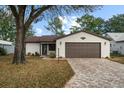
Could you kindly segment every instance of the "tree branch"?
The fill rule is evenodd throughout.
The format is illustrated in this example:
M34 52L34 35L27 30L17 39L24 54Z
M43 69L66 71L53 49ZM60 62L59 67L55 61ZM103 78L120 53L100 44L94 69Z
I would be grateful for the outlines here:
M33 13L33 14L30 15L28 19L25 23L25 26L28 27L29 27L32 22L38 17L46 10L47 10L52 7L54 6L51 5L47 5L49 6L44 6L35 10Z
M35 12L34 5L31 6L31 11L29 17L30 18L33 14Z
M15 18L17 18L18 17L18 13L16 7L13 5L9 5L10 8Z

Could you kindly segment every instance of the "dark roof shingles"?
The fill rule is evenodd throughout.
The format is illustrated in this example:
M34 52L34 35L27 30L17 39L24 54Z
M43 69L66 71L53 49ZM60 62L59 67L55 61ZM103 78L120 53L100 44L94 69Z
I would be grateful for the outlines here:
M60 36L52 35L46 35L44 36L35 36L26 38L25 42L28 43L33 43L46 42L55 42L55 40Z
M37 37L39 36L28 37L25 41L27 43L33 43L46 42L54 42L58 39L60 39L74 34L82 32L85 32L92 35L105 39L110 41L111 40L107 38L96 34L91 32L85 31L81 31L73 33L63 36L49 35L41 36Z

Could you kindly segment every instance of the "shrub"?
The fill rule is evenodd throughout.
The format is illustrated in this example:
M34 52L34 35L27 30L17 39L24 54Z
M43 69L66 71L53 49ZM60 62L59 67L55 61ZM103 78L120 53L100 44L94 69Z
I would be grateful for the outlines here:
M110 55L112 58L114 56L119 57L123 57L124 55L123 55L117 51L113 51Z
M30 55L35 56L35 54L33 53Z
M56 57L55 53L52 53L52 51L49 55L50 58L55 58Z
M31 53L29 51L27 55L30 56L31 56Z
M35 56L39 56L41 55L37 52L35 52Z
M0 47L0 55L7 55L7 53L5 49Z
M107 57L109 56L105 57L107 59L110 57Z

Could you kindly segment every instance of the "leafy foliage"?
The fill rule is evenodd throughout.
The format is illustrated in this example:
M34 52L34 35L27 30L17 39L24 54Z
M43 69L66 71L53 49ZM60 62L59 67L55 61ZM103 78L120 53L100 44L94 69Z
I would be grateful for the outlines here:
M9 10L8 11L4 11L4 9L1 9L0 12L0 39L12 41L16 40L15 39L15 33L16 29L14 19L12 14L11 14Z
M70 27L71 33L75 33L76 32L81 31L81 28L76 26L72 26L71 29Z
M66 5L68 6L64 5L66 6L55 6L51 7L45 15L41 15L43 16L47 19L48 23L48 26L46 27L45 28L50 31L57 35L64 35L64 31L62 29L62 21L58 18L59 14L61 16L68 14L71 14L69 15L76 13L74 14L82 13L83 15L84 11L86 13L92 12L96 10L101 8L103 6L99 6L85 5L70 5L72 6ZM81 29L77 27L74 27L70 29L73 30L72 33L75 32L76 32L77 28L79 30ZM51 19L49 18L55 18L50 20L52 21L48 21L48 19ZM42 20L43 18L43 17L41 18Z
M58 17L54 17L56 18L52 19L48 22L48 26L46 27L45 28L50 31L56 35L60 35L58 36L64 35L64 30L62 30L62 25L63 27L62 19L61 21Z
M56 54L51 52L49 55L50 58L55 58L56 56Z
M120 15L115 15L107 21L106 20L106 25L105 28L106 26L105 31L108 32L124 32L124 14L118 14Z
M4 7L0 8L0 39L10 41L15 42L16 34L16 27L15 20L10 10L11 9L5 8L7 7ZM26 36L33 36L35 33L32 28L32 24L29 28L30 29L26 32Z
M35 52L35 56L39 56L41 55L37 52Z
M5 49L0 47L0 56L6 55L7 53Z
M91 15L85 14L87 15L83 15L81 18L77 18L76 22L81 26L79 27L73 26L71 29L72 34L74 32L83 30L88 31L94 32L98 34L102 34L103 30L104 32L104 27L105 23L103 19L98 17L98 18L95 17Z
M27 32L26 30L26 37L34 36L36 32L34 30L32 25L31 25L28 30Z
M98 5L51 5L53 6L45 5L47 6L43 5L41 6L28 6L28 11L26 11L26 15L27 13L29 16L30 12L28 12L33 10L31 10L32 8L30 7L34 7L34 10L39 10L45 8L43 7L48 7L50 8L46 9L44 13L43 13L34 20L35 24L36 23L44 19L47 21L51 19L51 18L55 18L55 17L67 15L75 14L79 15L77 14L81 13L79 14L83 13L82 14L96 11L97 10L102 8L102 6Z

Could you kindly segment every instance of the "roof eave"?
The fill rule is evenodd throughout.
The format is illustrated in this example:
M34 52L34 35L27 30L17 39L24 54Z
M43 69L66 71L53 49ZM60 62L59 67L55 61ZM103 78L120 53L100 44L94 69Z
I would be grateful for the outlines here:
M68 36L82 32L83 32L96 36L106 40L111 41L111 39L101 36L98 35L94 33L86 31L77 31L79 32L72 33L58 38L56 40L67 37Z
M24 43L36 43L47 42L56 42L56 40L52 41L27 41Z
M115 41L118 43L124 42L124 40L120 40L122 41Z

